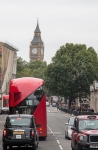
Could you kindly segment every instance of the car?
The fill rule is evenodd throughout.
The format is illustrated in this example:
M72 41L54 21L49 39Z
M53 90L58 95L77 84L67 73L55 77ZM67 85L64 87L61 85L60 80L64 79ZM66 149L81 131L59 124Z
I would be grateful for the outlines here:
M57 107L57 105L54 101L52 104L52 107Z
M71 139L72 135L72 131L73 131L71 128L74 124L75 117L70 117L67 123L64 124L68 126L66 127L65 132L65 139Z
M48 102L46 102L46 106L49 107L50 105L50 103Z
M72 150L92 150L96 149L97 150L98 148L98 115L94 114L96 115L85 115L77 116L75 117L75 121L74 125L71 129L73 130L72 135L71 142L71 146Z
M39 136L38 132L37 127L40 127L40 124L38 124L36 125L34 116L33 115L25 114L16 114L14 115L8 115L5 122L2 138L2 142L3 150L7 150L7 147L12 148L14 146L24 146L29 147L29 146L33 149L31 150L36 150L37 146L38 148L39 140Z
M1 112L0 110L1 114L9 114L9 107L1 107Z

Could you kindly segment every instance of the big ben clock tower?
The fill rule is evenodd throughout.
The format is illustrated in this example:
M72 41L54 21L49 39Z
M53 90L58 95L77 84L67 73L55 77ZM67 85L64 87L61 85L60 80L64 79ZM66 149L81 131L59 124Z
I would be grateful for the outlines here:
M30 44L30 53L29 54L30 62L35 62L33 61L39 60L43 61L44 57L44 44L41 38L41 31L40 31L38 22L37 20L37 25L35 31L34 30L34 35L33 39Z

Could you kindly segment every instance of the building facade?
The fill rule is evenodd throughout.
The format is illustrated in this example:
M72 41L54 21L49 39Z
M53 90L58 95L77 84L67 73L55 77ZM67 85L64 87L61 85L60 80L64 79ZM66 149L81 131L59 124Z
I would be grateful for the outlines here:
M98 81L94 81L93 83L94 84L90 86L90 108L92 108L96 114L97 112L98 114Z
M30 44L30 48L29 53L30 62L35 62L33 61L39 60L43 61L44 57L44 44L41 38L41 33L38 22L37 21L37 25L36 28L34 32L34 36L33 39Z
M2 99L2 96L8 94L9 94L9 84L10 80L16 78L16 74L17 60L17 53L16 53L18 50L12 46L6 43L0 42L0 99Z

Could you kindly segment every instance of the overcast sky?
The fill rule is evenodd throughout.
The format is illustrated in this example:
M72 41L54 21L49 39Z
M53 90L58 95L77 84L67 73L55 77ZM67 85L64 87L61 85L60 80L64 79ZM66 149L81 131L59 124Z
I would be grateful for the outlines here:
M29 49L30 43L33 38L35 29L37 24L37 17L39 20L39 25L41 32L41 36L43 41L45 45L45 54L44 59L48 64L51 62L51 58L55 55L56 51L60 48L60 46L64 45L67 43L80 44L84 44L88 47L92 46L97 52L98 50L98 0L0 0L0 41L9 43L10 44L19 49L18 56L22 57L24 61L25 60L29 62Z

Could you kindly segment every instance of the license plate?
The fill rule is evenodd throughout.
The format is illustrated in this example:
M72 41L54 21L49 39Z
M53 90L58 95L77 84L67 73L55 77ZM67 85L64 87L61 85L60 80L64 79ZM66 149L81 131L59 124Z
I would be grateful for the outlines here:
M21 135L16 135L16 139L21 139Z
M90 145L90 148L98 148L98 145Z
M25 131L15 131L12 133L16 135L17 133L17 135L20 134L20 135L25 133L23 132Z

